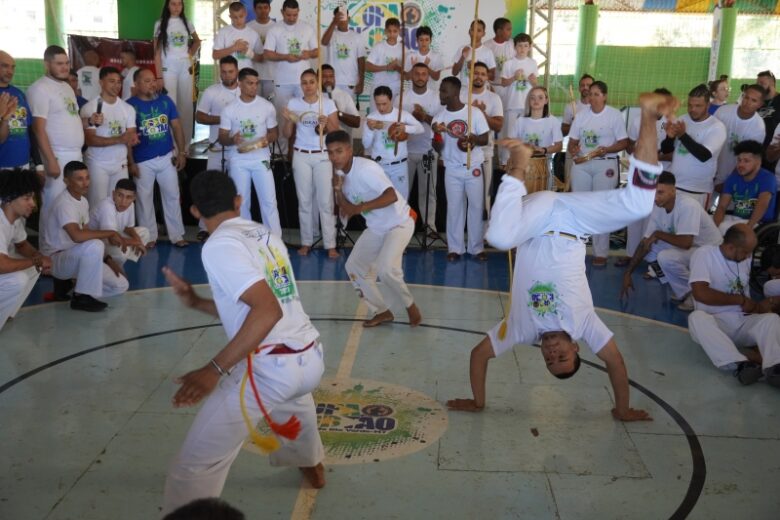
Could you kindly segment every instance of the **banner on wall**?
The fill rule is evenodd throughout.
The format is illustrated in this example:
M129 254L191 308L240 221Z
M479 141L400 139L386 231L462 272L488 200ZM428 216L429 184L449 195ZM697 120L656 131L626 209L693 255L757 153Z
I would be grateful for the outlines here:
M717 4L713 11L713 25L712 38L708 71L708 81L713 81L719 78L717 72L720 48L722 36L722 9Z

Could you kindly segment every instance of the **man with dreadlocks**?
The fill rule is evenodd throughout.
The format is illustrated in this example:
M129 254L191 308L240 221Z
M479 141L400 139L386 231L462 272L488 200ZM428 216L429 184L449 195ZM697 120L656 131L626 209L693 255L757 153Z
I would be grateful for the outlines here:
M25 229L25 221L36 208L35 196L41 191L41 183L34 171L16 169L0 171L0 331L8 319L14 317L31 291L41 272L48 272L51 268L51 259L37 251L27 240Z

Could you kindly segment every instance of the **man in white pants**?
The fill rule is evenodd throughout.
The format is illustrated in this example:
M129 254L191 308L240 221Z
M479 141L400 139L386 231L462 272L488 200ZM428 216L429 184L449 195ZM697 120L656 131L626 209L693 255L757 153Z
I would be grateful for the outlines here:
M131 179L126 178L118 181L110 197L103 200L95 207L91 208L90 215L89 228L93 230L105 230L116 231L122 238L122 247L106 244L106 251L120 267L127 261L137 262L140 257L146 253L145 245L149 239L149 231L145 228L136 225L134 205L136 198L136 183Z
M373 95L374 103L377 109L368 116L363 126L362 133L362 142L365 150L365 154L378 163L401 196L406 200L409 193L408 161L406 141L410 135L422 134L424 130L420 122L405 110L393 107L393 93L389 87L382 85L375 89Z
M127 164L129 148L138 144L136 129L136 116L134 108L119 97L122 87L122 76L118 69L111 67L105 67L99 72L101 93L81 108L81 116L85 125L85 137L88 148L85 155L85 160L90 172L90 189L88 197L90 207L95 208L104 199L110 196L118 180L128 177Z
M335 76L338 80L337 84L339 88L349 93L353 100L363 92L366 57L366 45L365 36L349 28L349 15L345 7L339 6L334 11L333 19L321 39L327 61L334 69Z
M7 320L14 317L32 290L41 272L50 275L51 259L37 251L27 240L25 221L36 208L35 198L41 189L41 183L36 173L30 170L0 170L0 332Z
M318 340L319 334L304 311L286 248L282 240L263 225L240 218L239 209L241 202L231 179L217 172L207 171L197 175L191 185L194 215L205 220L211 236L204 246L201 254L214 300L197 296L190 284L166 267L163 272L184 305L222 319L228 343L203 366L176 379L181 386L172 399L175 407L193 406L208 397L198 413L178 454L170 466L165 485L163 515L195 499L220 496L230 468L248 434L241 412L240 393L242 377L248 372L256 384L259 397L275 423L285 423L294 416L300 421L300 430L295 440L284 440L280 449L270 454L271 465L299 466L312 487L320 488L325 485L323 461L324 451L317 427L316 408L311 392L318 387L324 368L322 347ZM251 424L256 425L262 417L258 402L248 384L244 396Z
M270 102L257 96L260 81L257 71L252 68L243 68L239 73L239 82L240 96L236 101L224 109L220 118L219 141L224 146L229 146L229 175L234 181L242 200L241 217L246 220L251 220L251 188L253 184L260 204L260 211L263 222L272 232L281 238L282 232L277 206L276 189L270 163L271 158L269 145L276 140L278 135L276 111Z
M268 31L274 26L276 20L270 17L271 5L271 0L254 0L254 5L255 19L246 24L259 35L260 43L264 48ZM259 61L255 60L253 64L261 79L260 96L270 101L274 98L274 72L273 65L270 61L266 59L265 52L259 57Z
M228 12L231 24L221 28L215 36L212 57L216 61L227 56L233 56L237 60L239 70L247 67L252 68L261 58L263 54L263 46L258 33L246 24L247 11L245 6L241 2L235 1L229 4Z
M507 317L493 328L471 352L470 373L473 398L449 400L449 409L476 412L484 409L487 368L490 359L509 351L517 344L541 343L540 351L550 372L561 379L573 376L580 367L578 340L582 339L605 364L613 390L615 402L611 415L622 421L649 420L647 411L630 409L628 375L612 333L595 313L584 267L586 249L584 239L588 234L608 232L647 215L652 209L656 179L662 170L658 164L654 124L658 113L662 111L673 113L675 107L666 105L668 99L652 93L639 98L643 113L642 125L635 153L631 160L629 181L627 189L582 193L563 194L544 191L525 197L524 175L530 164L532 149L516 140L510 140L511 169L502 179L486 237L490 243L502 249L518 248L512 288L512 305Z
M360 128L361 124L361 117L354 100L354 96L348 91L336 85L336 80L335 69L329 64L323 64L321 68L322 70L322 87L326 96L335 103L338 112L337 114L341 129L352 135L352 129Z
M710 96L708 87L702 83L689 92L687 107L687 113L673 124L668 124L666 129L667 137L661 144L662 153L673 153L671 172L675 174L679 191L695 199L706 209L709 205L709 199L714 187L714 178L716 174L718 157L727 140L726 129L722 122L708 113Z
M405 92L403 102L403 109L409 113L422 124L424 132L410 137L407 143L408 161L408 178L410 186L416 176L418 195L418 205L421 217L434 233L436 230L436 194L438 157L434 155L432 143L433 133L431 126L432 119L442 108L440 100L437 92L429 88L430 69L426 63L418 62L413 65L411 71L412 89ZM430 168L426 172L425 161L430 161Z
M633 286L631 275L643 259L649 264L649 268L661 283L668 283L672 291L673 298L681 302L678 308L684 311L693 311L693 304L688 283L690 259L697 248L706 245L719 245L722 241L722 237L709 214L692 198L684 196L677 196L674 175L669 172L664 172L658 178L655 199L655 206L647 221L643 239L637 248L624 274L621 297L628 296Z
M62 176L64 165L71 161L81 161L84 142L84 132L74 91L68 84L70 65L68 56L63 48L56 46L49 46L44 53L44 63L47 74L33 83L26 92L33 117L32 129L43 161L46 174L46 183L43 190L42 205L42 216L56 197L66 189Z
M41 251L52 258L52 274L55 279L68 281L76 277L76 282L70 304L71 309L93 312L104 310L108 304L95 298L108 297L121 294L127 291L129 287L128 280L122 274L121 268L105 252L104 239L113 246L122 247L124 242L118 232L111 230L92 230L88 228L89 218L89 205L86 197L89 187L89 175L86 165L77 161L71 161L65 165L64 173L66 189L53 203L42 224L46 239ZM65 296L61 293L54 296Z
M481 110L467 106L460 101L461 82L457 77L451 76L441 80L439 91L440 100L444 108L434 117L431 125L434 133L433 146L442 158L446 169L444 177L447 201L447 225L448 261L457 261L463 253L468 252L482 262L488 259L484 249L484 234L482 217L484 206L483 147L488 144L490 128ZM467 222L468 229L468 247L464 242L464 226ZM468 128L469 112L471 112L471 128ZM471 148L470 161L467 153L467 148Z
M689 331L693 340L700 344L714 365L724 371L732 372L742 385L747 385L757 382L764 374L772 385L780 386L780 316L772 312L775 304L772 296L758 303L750 299L749 280L753 251L757 244L757 238L752 229L745 224L735 224L725 234L723 243L719 246L705 246L698 249L691 259L690 283L696 309L688 318ZM751 361L737 349L756 345L761 354L762 365Z
M219 141L219 135L220 115L225 108L236 101L240 93L238 86L238 71L237 60L232 56L227 56L219 60L220 82L210 86L204 90L198 103L196 111L196 121L200 124L209 126L209 147L207 155L207 170L215 170L226 171L227 165L222 163L223 157L227 162L227 158Z
M185 247L189 244L184 239L184 229L181 212L179 183L177 171L184 169L186 162L186 151L184 135L176 107L172 100L166 95L156 96L154 76L150 70L142 69L136 72L136 95L127 101L136 109L136 125L138 130L140 143L133 148L128 169L136 181L138 192L137 206L139 224L149 230L150 238L147 247L154 247L158 237L158 230L153 201L154 185L156 181L160 188L165 221L169 239L176 247Z
M377 277L388 288L396 303L400 303L407 311L410 326L417 326L422 320L421 314L403 278L402 260L404 251L414 232L415 221L410 215L410 209L405 200L376 163L368 159L354 156L350 137L345 131L336 131L327 137L328 154L336 173L333 179L336 201L341 215L347 219L362 213L366 221L367 230L360 236L346 262L346 271L355 288L368 307L373 316L363 323L363 327L372 327L395 320L391 308L386 304L376 284Z

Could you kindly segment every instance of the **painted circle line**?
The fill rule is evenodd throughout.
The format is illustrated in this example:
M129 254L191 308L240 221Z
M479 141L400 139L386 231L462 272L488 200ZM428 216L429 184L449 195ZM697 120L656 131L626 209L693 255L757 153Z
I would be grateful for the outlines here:
M647 388L629 379L629 384L644 394L652 400L671 416L686 436L691 454L693 470L686 494L682 501L676 509L670 516L668 520L681 520L687 518L695 506L702 492L706 478L706 464L702 447L694 430L681 414L669 404ZM221 326L221 322L202 325L193 326L146 334L120 340L89 348L52 361L31 370L3 384L0 388L0 394L27 379L43 371L79 357L95 352L134 341L142 340L165 335L213 327ZM421 327L483 336L486 332L453 327L424 324L418 325ZM311 318L311 321L330 321L349 322L364 321L354 318ZM606 368L582 358L581 362L590 367L606 373ZM398 321L393 323L403 325L407 323Z

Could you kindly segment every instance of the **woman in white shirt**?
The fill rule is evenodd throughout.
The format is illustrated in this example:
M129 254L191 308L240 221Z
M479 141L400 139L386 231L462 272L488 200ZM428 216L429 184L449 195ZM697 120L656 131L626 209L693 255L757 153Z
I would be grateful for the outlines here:
M300 79L303 96L290 99L283 111L282 135L291 140L294 131L293 159L292 164L297 196L301 243L298 253L303 256L308 255L313 244L314 228L317 218L312 208L317 208L322 229L323 244L330 258L337 258L339 254L336 249L336 235L332 183L332 168L324 143L320 136L320 128L323 136L339 129L338 111L335 104L331 99L323 98L321 106L317 73L310 68L301 73Z
M158 90L166 89L169 97L173 100L177 108L187 143L189 143L193 130L193 56L199 49L201 43L192 23L188 21L184 9L184 0L165 0L160 19L154 25L154 56Z
M570 129L567 152L572 156L574 162L571 173L571 186L573 192L609 190L618 187L620 172L618 154L628 146L628 138L623 118L619 110L607 105L607 85L601 81L596 81L591 86L589 92L590 110L579 113L574 120ZM593 266L606 266L609 247L609 234L604 234L593 235Z

